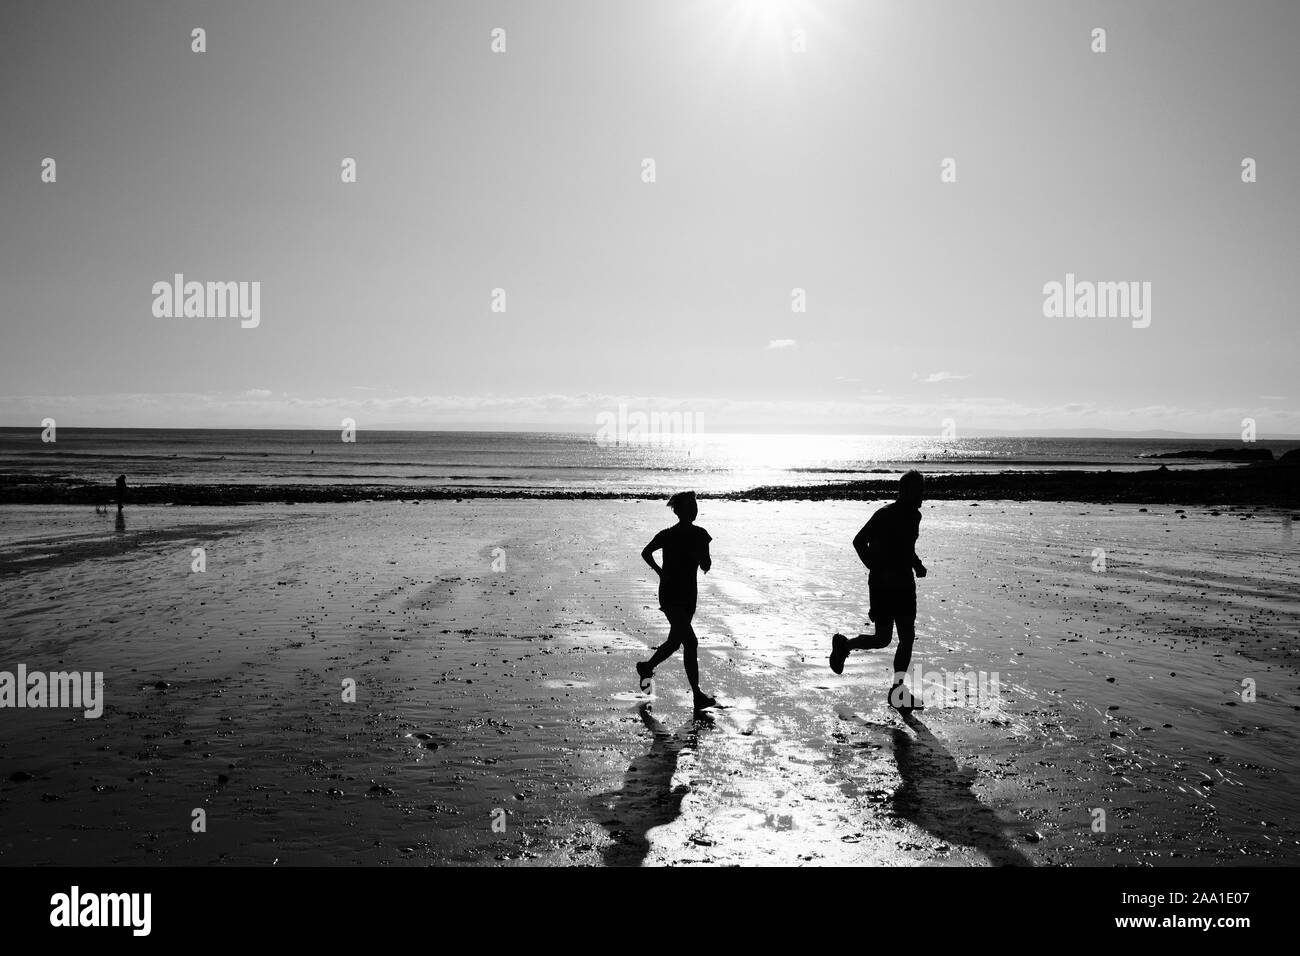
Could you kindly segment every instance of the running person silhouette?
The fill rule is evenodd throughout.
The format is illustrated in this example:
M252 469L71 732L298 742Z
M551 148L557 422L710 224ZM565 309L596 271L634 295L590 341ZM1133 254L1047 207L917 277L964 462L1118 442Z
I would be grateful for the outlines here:
M922 473L911 469L900 478L898 500L877 510L854 538L853 547L868 570L869 616L877 628L874 635L861 635L851 640L840 634L833 635L829 666L837 674L842 673L845 661L852 650L885 648L891 643L893 629L898 629L898 645L894 659L894 681L889 694L889 704L900 709L923 709L902 684L910 662L915 633L916 589L914 576L924 578L928 572L914 551L918 537L924 489Z
M679 519L677 524L659 532L643 550L641 555L660 577L659 594L660 608L669 621L670 629L668 637L647 662L637 662L636 667L642 690L657 667L680 647L683 651L684 668L693 693L694 707L696 711L716 706L716 700L700 690L699 681L697 640L691 621L696 609L697 593L696 573L697 567L707 573L711 567L709 548L711 537L706 530L693 524L699 511L694 492L678 492L667 501ZM662 568L652 557L656 550L663 550Z

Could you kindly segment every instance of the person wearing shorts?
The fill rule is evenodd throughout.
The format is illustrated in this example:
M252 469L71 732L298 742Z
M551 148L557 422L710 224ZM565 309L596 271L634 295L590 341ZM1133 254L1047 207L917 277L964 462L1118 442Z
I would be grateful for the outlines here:
M896 629L899 642L894 657L894 679L889 696L890 704L901 709L920 709L920 705L902 685L910 662L915 634L916 600L915 578L925 578L927 570L914 551L921 519L920 506L924 499L923 476L913 469L901 476L897 500L877 510L854 538L854 549L868 570L869 617L875 626L875 634L848 639L840 633L833 636L830 666L834 673L841 674L846 660L853 650L881 649L890 645Z
M716 700L700 689L698 665L698 643L692 623L697 601L696 569L707 573L711 567L709 548L711 537L706 530L693 524L698 514L698 507L694 492L680 492L670 497L668 504L679 518L677 524L658 533L642 551L642 558L659 574L659 607L668 620L670 628L668 638L654 653L649 661L636 663L636 668L643 691L656 667L681 647L684 667L693 695L694 709L699 711L716 705ZM653 552L663 551L662 567L654 561Z

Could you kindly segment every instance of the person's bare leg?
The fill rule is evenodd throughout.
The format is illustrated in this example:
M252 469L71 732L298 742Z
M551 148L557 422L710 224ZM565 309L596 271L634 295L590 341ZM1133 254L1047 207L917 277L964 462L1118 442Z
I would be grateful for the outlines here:
M892 640L892 633L895 623L889 619L885 619L877 623L875 635L863 634L847 641L847 647L849 651L860 649L880 649L888 646Z
M899 642L894 658L894 678L889 697L891 705L905 710L924 709L923 700L916 699L904 685L911 658L915 633L913 617L899 619L896 623L898 631Z
M698 651L698 643L692 629L690 635L684 638L682 643L684 668L690 685L694 694L698 696L702 695L699 684Z
M646 669L652 671L660 664L674 653L683 643L682 639L678 634L678 629L675 625L670 631L668 639L656 649L650 660L646 664Z
M910 664L915 634L915 623L914 618L900 619L896 622L899 640L894 659L894 670L896 674L906 673Z
M701 690L699 679L698 652L698 641L688 616L680 624L680 633L683 652L683 662L687 678L692 690L694 708L698 711L716 705L716 700Z
M683 635L680 621L674 616L667 616L670 624L670 630L667 640L656 649L649 661L636 663L636 668L642 691L647 691L649 687L648 682L652 679L655 668L674 653L682 645Z
M840 675L849 654L854 650L864 650L885 648L891 642L894 623L890 617L872 617L876 625L876 633L872 635L861 635L852 639L846 639L843 635L835 634L832 639L832 652L830 658L830 665L833 672Z

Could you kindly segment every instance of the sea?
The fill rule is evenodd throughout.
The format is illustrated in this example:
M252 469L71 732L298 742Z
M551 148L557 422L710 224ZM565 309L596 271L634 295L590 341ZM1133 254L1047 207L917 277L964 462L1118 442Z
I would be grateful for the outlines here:
M1224 467L1224 463L1182 459L1152 460L1158 454L1226 448L1270 448L1276 456L1300 446L1300 441L1261 440L1250 446L1227 439L1002 437L944 438L933 435L757 434L700 434L687 439L659 439L654 435L618 442L604 440L598 433L471 431L357 431L349 442L342 431L237 429L118 429L58 427L52 441L43 441L41 428L0 428L0 482L35 476L54 476L105 484L125 473L129 484L361 484L507 491L582 491L644 495L692 489L700 493L737 492L765 486L804 486L885 477L912 468L931 474L1079 470Z

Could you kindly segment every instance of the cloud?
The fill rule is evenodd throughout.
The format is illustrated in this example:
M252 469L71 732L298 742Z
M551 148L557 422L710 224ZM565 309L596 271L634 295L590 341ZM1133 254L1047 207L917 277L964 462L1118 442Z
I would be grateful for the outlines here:
M796 346L797 342L793 339L774 339L769 341L767 346L767 350L785 349Z
M963 380L970 376L956 374L945 371L938 371L923 377L918 373L913 373L911 380L929 384L952 380Z

